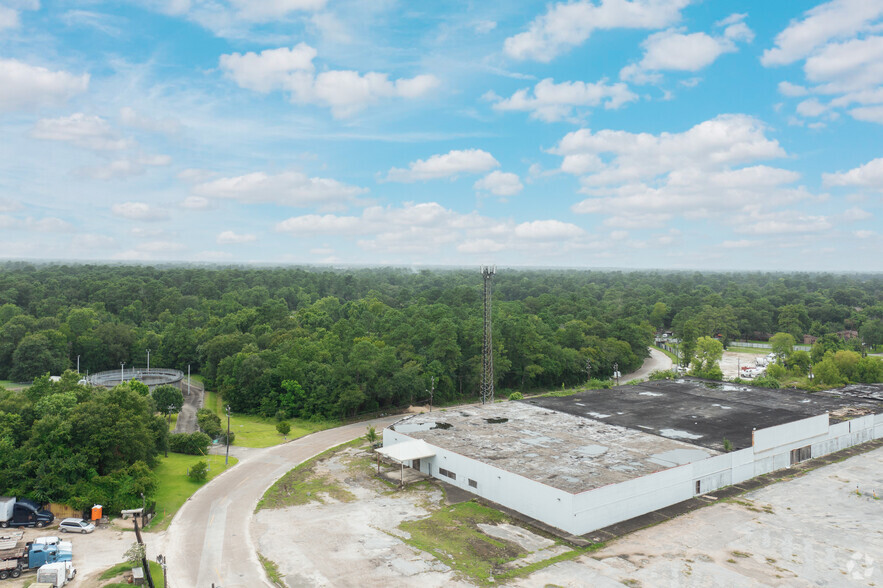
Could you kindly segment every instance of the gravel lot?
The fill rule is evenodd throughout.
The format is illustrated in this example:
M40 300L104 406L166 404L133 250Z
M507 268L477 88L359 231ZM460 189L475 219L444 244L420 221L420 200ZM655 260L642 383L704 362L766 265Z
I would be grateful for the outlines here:
M124 560L123 555L135 541L135 534L130 530L125 530L115 525L98 528L92 533L83 535L79 534L62 533L58 531L57 525L42 529L24 529L23 541L30 541L39 536L58 536L65 540L71 541L73 546L73 562L77 572L76 579L67 586L89 588L98 586L97 577L106 569ZM1 588L22 588L26 583L34 580L35 574L23 574L18 580L9 579L0 583ZM148 546L148 555L153 557L159 552L151 547L158 547L159 537L149 533L144 535L144 539ZM131 518L127 524L131 530ZM61 521L56 518L56 523Z

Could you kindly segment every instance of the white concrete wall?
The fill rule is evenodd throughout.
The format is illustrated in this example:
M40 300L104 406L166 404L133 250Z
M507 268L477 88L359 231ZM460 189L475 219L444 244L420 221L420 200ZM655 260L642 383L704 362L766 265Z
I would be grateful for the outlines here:
M811 445L813 458L883 436L883 414L866 416L828 426L828 415L824 414L754 432L754 446L576 494L571 494L438 447L436 457L421 461L421 470L449 483L573 534L580 535L692 498L695 494L697 480L703 494L773 471L790 467L790 450ZM410 437L387 428L384 432L384 445L407 441ZM438 474L439 466L457 474L456 481ZM470 488L468 479L478 481L478 488Z
M569 493L499 468L433 445L436 452L436 457L420 460L421 471L438 479L563 530L570 531L573 495ZM383 433L384 446L412 440L410 436L387 429ZM456 474L456 480L439 474L439 468L443 468ZM468 485L470 478L478 483L477 489Z

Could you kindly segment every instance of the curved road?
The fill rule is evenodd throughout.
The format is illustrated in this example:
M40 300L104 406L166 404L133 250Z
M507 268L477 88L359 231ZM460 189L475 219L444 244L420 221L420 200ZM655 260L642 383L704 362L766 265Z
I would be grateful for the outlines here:
M673 361L666 355L657 349L650 347L650 357L645 360L641 367L635 372L621 376L620 383L623 384L631 380L640 378L647 379L650 373L657 370L671 370L673 366Z
M220 475L196 492L177 513L164 537L158 541L167 555L170 587L175 588L209 588L213 586L227 588L253 588L260 585L271 586L266 580L249 531L251 519L257 502L269 486L298 464L332 447L364 435L368 423L375 425L379 431L404 415L396 415L322 431L281 445L264 449L237 449L239 464Z
M237 466L220 475L193 495L177 513L164 537L149 538L147 542L160 546L167 555L169 574L169 585L173 588L229 588L253 588L259 585L272 586L266 580L250 531L250 525L255 506L268 487L298 464L332 447L364 435L368 424L374 424L379 431L407 415L396 415L326 430L274 447L263 449L232 448L240 461ZM638 371L622 376L621 382L647 377L651 371L671 368L673 362L664 354L651 347L650 356Z

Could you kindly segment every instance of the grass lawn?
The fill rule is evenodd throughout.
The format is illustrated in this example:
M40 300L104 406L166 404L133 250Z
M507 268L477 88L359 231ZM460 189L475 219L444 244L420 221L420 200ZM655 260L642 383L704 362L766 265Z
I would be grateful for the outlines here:
M114 578L131 569L131 564L127 562L123 562L112 567L101 574L98 581ZM149 561L148 563L155 588L164 588L163 574L161 566L157 563L153 561ZM121 587L128 588L131 584L123 583L110 583L101 585L104 588L114 588Z
M770 349L764 348L758 348L740 347L735 345L731 345L725 350L727 351L739 353L748 353L753 354L759 356L763 356L767 355L770 351Z
M173 431L176 427L178 415L178 413L176 413L171 415L171 418L169 427L169 431Z
M677 363L677 359L676 355L660 347L652 346L650 346L654 349L661 352L667 356L673 363Z
M154 531L160 531L166 529L172 518L177 511L190 496L203 484L192 481L187 475L188 468L206 457L169 453L168 458L160 458L160 463L155 469L159 485L155 497L156 503L156 517L147 525L147 530ZM225 455L211 455L207 457L210 468L207 482L224 471ZM231 456L229 468L235 465L238 460Z
M230 422L230 431L235 433L234 444L241 447L260 448L274 446L287 440L276 431L277 420L258 416L233 413ZM320 422L298 419L287 420L292 427L286 439L295 439L314 432L334 427L340 424L335 421L324 421ZM221 419L223 428L226 428L226 417L221 396L214 392L205 392L204 407L214 411Z

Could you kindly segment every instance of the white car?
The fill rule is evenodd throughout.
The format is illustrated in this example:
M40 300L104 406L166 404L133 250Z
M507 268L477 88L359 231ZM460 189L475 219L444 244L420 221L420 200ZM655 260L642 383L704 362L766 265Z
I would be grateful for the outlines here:
M69 532L90 533L95 530L95 525L91 522L75 518L66 518L59 525L59 530L62 532Z

